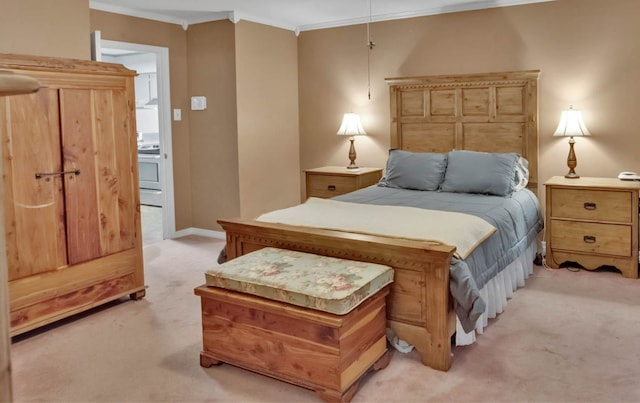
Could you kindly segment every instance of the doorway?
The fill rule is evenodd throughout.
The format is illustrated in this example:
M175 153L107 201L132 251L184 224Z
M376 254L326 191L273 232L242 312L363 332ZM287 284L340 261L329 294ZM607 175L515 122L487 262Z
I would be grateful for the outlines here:
M139 72L135 80L137 133L140 182L141 194L140 192L143 244L148 244L160 240L173 237L175 233L175 213L174 200L169 80L169 63L168 48L100 39L99 44L99 53L101 61L121 64L130 69Z

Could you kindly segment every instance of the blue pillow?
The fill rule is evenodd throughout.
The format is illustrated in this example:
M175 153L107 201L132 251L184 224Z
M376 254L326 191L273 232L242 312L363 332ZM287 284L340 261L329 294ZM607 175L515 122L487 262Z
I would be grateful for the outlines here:
M394 188L398 188L418 190L437 190L443 179L447 163L447 155L435 153L417 153L395 149L390 150L385 177L380 181L380 185Z
M514 188L514 180L517 160L521 157L515 153L490 153L467 151L450 151L448 155L447 167L441 189L443 191L450 192L487 194L501 196L507 196L511 194Z

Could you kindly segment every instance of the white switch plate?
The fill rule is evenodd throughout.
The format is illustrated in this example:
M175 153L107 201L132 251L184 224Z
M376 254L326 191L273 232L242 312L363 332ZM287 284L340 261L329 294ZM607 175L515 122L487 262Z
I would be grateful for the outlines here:
M181 109L173 109L173 117L174 121L181 121Z
M191 109L194 110L205 110L206 108L206 97L204 96L192 96L191 99Z

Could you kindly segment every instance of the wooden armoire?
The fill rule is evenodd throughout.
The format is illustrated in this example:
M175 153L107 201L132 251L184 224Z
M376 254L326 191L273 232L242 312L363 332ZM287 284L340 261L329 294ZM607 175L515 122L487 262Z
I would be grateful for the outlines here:
M145 292L140 218L135 117L134 80L135 72L115 64L55 58L0 54L0 68L33 77L41 83L41 88L32 94L0 98L0 130L3 170L2 195L9 285L11 335L16 335L122 297L142 298Z

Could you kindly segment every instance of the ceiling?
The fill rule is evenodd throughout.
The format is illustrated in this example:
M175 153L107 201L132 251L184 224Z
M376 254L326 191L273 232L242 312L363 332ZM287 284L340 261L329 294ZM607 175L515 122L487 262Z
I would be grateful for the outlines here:
M297 34L302 31L421 16L543 2L555 0L90 0L90 7L94 9L178 24L186 30L189 25L209 21L228 19L235 23L241 19L291 30Z

